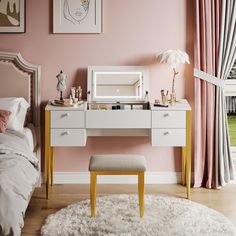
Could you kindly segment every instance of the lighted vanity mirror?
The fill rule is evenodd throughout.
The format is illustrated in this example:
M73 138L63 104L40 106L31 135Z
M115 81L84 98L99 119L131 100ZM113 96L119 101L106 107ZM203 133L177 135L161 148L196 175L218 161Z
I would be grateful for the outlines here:
M142 94L142 73L140 72L129 72L131 73L125 72L95 72L94 75L94 82L96 86L94 88L94 97L101 98L105 97L108 98L119 97L123 97L130 98L128 97L136 98L140 98Z
M146 67L135 66L129 67L131 66L89 66L88 69L88 101L91 102L138 102L145 101L145 96L148 96L148 71Z

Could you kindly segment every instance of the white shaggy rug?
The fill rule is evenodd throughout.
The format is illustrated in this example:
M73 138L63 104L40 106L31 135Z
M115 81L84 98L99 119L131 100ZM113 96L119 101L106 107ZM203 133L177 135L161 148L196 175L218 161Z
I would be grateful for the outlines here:
M97 198L96 219L90 219L90 201L86 200L68 206L49 216L46 220L45 224L41 229L41 236L103 236L107 235L112 236L197 236L231 236L236 235L234 225L225 217L221 214L207 207L188 200L178 198L153 195L145 195L145 209L144 218L140 219L139 214L138 200L136 195L112 195L112 196Z

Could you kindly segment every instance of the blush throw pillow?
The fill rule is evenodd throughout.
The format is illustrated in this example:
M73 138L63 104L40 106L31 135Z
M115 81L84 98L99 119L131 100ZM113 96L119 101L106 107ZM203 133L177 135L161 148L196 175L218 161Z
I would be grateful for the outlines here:
M7 125L11 112L6 110L0 110L0 133L5 133L5 131L7 127Z

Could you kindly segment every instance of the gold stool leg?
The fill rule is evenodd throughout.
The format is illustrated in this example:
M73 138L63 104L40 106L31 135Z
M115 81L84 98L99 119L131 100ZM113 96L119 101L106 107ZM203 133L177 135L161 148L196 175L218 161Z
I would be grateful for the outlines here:
M144 172L140 172L138 175L138 184L139 200L140 216L142 218L144 214Z
M90 172L90 201L91 213L91 217L95 217L96 207L96 190L97 174L94 172Z

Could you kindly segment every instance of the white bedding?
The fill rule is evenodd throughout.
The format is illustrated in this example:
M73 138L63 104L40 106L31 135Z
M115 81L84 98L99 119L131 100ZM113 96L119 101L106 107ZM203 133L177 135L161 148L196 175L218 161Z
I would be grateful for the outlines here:
M28 143L27 138L27 134L21 133L16 133L7 131L5 134L0 133L0 235L9 235L20 236L21 232L24 222L23 220L24 214L28 205L28 202L33 190L39 178L39 174L38 170L39 166L38 160L33 153ZM27 133L28 131L24 131Z
M22 130L20 131L6 130L6 133L4 134L12 134L21 138L26 141L29 146L30 150L31 151L33 152L37 142L36 141L36 136L35 131L33 125L29 126L31 127L26 127Z

